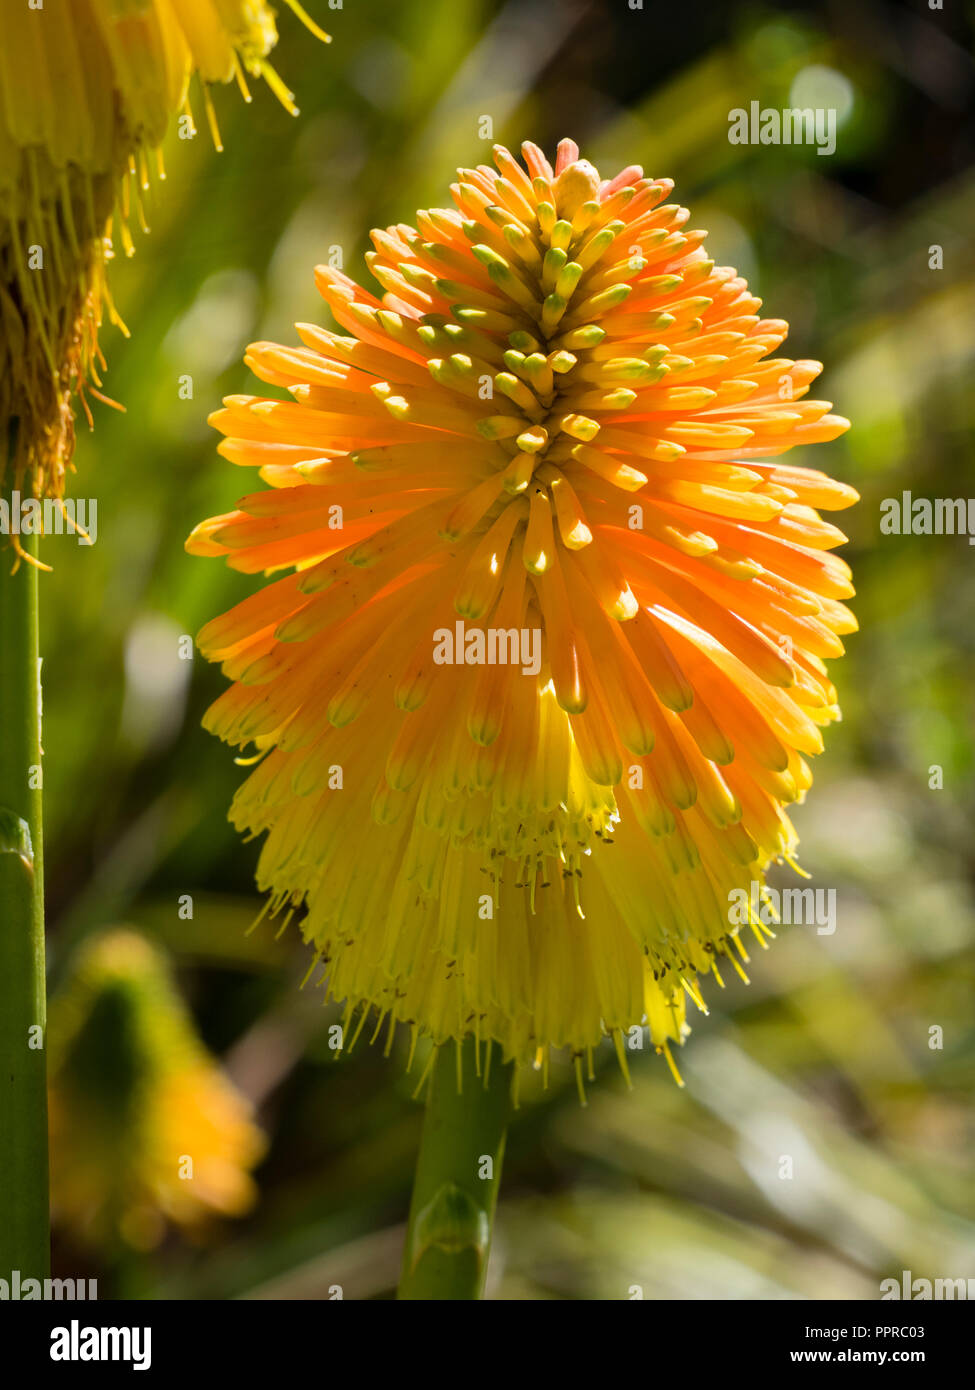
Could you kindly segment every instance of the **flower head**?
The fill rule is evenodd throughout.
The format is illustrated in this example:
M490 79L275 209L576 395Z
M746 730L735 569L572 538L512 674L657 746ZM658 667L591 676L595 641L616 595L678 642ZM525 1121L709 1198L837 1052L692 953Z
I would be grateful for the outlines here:
M327 964L332 993L410 1023L439 1042L473 1032L526 1059L555 1044L579 1054L645 1020L658 1050L684 1038L684 996L701 1003L696 978L747 957L728 899L797 848L785 804L801 799L811 780L806 758L822 749L821 727L839 714L824 663L856 623L841 601L853 593L848 566L829 552L845 538L818 511L849 506L857 494L821 473L775 461L791 447L834 438L848 423L806 396L821 364L774 356L788 325L759 315L760 302L733 269L714 266L666 181L630 166L608 182L564 140L554 170L535 145L522 146L526 169L505 149L451 186L455 205L372 234L379 299L336 270L318 268L317 283L344 334L298 324L303 347L252 344L245 358L256 375L293 398L230 397L212 419L226 437L219 451L271 484L198 528L187 547L249 573L284 573L200 633L201 648L234 682L206 717L212 732L264 755L235 798L231 819L243 831L266 834L257 877L275 905L305 905L303 932Z
M249 1103L230 1083L201 1044L160 952L132 930L115 928L94 938L83 950L64 992L53 1001L50 1035L51 1067L50 1112L53 1213L86 1242L111 1245L119 1239L142 1249L159 1243L167 1220L192 1230L213 1215L239 1215L248 1209L257 1195L250 1171L263 1153L264 1140L254 1123Z
M191 75L199 73L207 115L217 148L221 145L207 84L236 80L249 101L246 74L264 78L289 110L295 111L292 96L266 59L277 38L272 10L261 0L51 0L35 10L23 0L0 0L3 40L0 50L0 425L0 481L4 473L8 421L19 421L12 460L15 485L27 478L34 496L60 496L73 445L72 400L77 394L86 413L85 390L101 399L97 334L104 308L119 325L105 282L113 208L125 251L134 249L127 222L134 214L145 224L143 202L152 174L163 175L158 149L172 117L182 109L192 125L188 96ZM284 0L320 38L325 38L295 0Z

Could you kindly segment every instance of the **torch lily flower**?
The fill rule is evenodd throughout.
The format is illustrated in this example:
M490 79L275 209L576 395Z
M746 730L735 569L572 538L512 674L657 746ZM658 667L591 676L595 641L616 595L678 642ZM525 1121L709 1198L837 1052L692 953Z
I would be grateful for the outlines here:
M368 265L382 292L377 298L338 270L318 267L317 284L342 332L299 323L300 347L257 342L245 354L252 371L282 395L230 397L211 420L225 437L219 451L269 484L195 530L187 549L273 579L200 633L200 648L233 682L207 714L207 728L233 745L255 745L259 761L236 796L230 817L241 831L265 837L257 876L274 909L304 907L302 931L327 969L328 989L364 1019L369 1008L438 1042L470 1036L499 1043L506 1059L545 1061L550 1047L569 1048L579 1063L604 1038L645 1023L659 1052L685 1039L685 1000L704 1008L698 980L749 959L731 904L777 860L794 861L797 839L785 808L805 795L824 726L839 715L826 665L856 623L843 601L853 593L848 566L831 552L845 537L818 514L854 503L852 487L778 458L792 448L835 438L849 423L807 394L821 364L775 355L787 334L733 269L714 265L667 181L632 166L607 180L566 139L553 168L537 146L523 145L524 165L499 146L494 165L459 171L453 205L373 233ZM753 911L749 925L762 946L771 932Z
M131 255L130 218L145 226L144 200L152 176L164 177L158 148L173 117L182 111L193 130L189 99L190 78L197 73L215 145L221 144L208 85L236 79L248 101L247 75L265 79L289 111L296 112L292 95L266 59L278 39L272 11L262 0L50 0L35 10L23 0L0 0L0 357L0 423L19 421L12 462L15 487L27 479L32 495L60 497L74 444L72 400L76 395L87 415L86 392L101 399L97 334L104 310L124 330L109 296L104 267L111 254L112 209L122 246ZM296 0L284 0L318 37L327 40ZM6 428L0 438L0 482L8 446Z

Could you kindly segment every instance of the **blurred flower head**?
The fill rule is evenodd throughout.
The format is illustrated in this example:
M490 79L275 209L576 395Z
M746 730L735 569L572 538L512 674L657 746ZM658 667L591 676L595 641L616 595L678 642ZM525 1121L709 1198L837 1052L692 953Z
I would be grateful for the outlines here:
M221 144L207 84L236 79L248 100L247 75L265 79L289 110L295 111L292 96L266 59L277 38L272 10L261 0L50 0L35 10L23 0L0 0L3 39L0 55L0 480L7 463L9 421L18 421L11 457L16 486L26 478L34 495L60 496L73 448L73 398L77 396L87 414L86 392L100 397L98 331L104 309L120 325L108 294L104 267L112 252L111 214L124 248L131 252L130 218L146 223L143 202L152 175L164 175L158 149L172 117L182 110L190 131L189 78L198 73L204 105L217 148ZM284 0L321 38L325 38L295 0Z
M498 146L495 166L460 171L453 204L371 235L379 299L336 270L319 267L318 285L344 334L298 324L302 347L255 343L246 355L253 372L293 398L231 397L214 417L224 456L271 484L197 529L187 546L248 573L285 572L201 633L201 648L234 682L208 713L208 728L235 745L254 743L263 759L236 796L231 818L242 831L267 834L257 877L275 907L305 905L304 933L327 965L330 991L442 1040L474 1032L524 1060L565 1045L578 1055L644 1021L658 1050L685 1037L684 998L701 1003L696 977L748 959L728 902L797 848L785 807L804 796L823 727L839 713L823 659L842 652L840 634L852 631L850 569L830 551L845 538L818 511L849 506L857 494L824 474L774 461L791 447L835 438L848 424L807 394L821 364L775 356L788 325L768 317L735 270L714 266L666 181L631 166L607 181L564 140L553 169L537 146L523 145L525 167ZM751 926L763 946L769 930L753 911Z
M114 929L96 936L84 947L63 990L52 1000L49 1033L52 1209L55 1217L84 1242L110 1248L117 1242L148 1249L161 1239L168 1221L192 1230L214 1215L239 1216L251 1206L257 1193L250 1173L265 1148L249 1103L233 1086L201 1043L160 951L129 929Z

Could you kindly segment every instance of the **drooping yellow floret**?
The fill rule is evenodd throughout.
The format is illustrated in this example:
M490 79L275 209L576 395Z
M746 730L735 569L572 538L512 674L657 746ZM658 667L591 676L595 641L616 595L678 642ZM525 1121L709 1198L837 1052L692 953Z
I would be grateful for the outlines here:
M194 130L189 102L190 78L199 75L204 107L217 148L221 143L207 84L237 80L248 101L247 75L265 79L289 111L296 112L293 97L266 59L278 38L271 9L261 0L50 0L35 9L22 0L0 1L0 483L10 462L15 486L27 485L33 495L60 497L73 450L75 396L87 415L86 393L102 400L97 332L105 312L124 330L109 297L105 271L112 252L113 224L122 249L131 254L130 218L145 224L144 200L152 178L163 176L159 146L173 117L181 111ZM318 37L327 39L295 0L284 0Z

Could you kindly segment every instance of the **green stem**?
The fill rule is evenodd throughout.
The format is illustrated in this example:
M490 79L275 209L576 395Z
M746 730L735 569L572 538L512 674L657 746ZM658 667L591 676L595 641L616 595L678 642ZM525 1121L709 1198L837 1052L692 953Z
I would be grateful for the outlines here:
M502 1064L496 1050L487 1075L477 1076L475 1042L470 1037L463 1042L459 1057L453 1045L441 1046L433 1068L411 1203L399 1298L411 1300L476 1300L482 1296L511 1102L513 1064Z
M14 570L15 551L6 543L0 549L0 1279L19 1269L22 1277L45 1278L49 1272L48 1137L46 1079L46 1009L44 943L40 717L41 711L38 635L38 570L24 559ZM24 551L36 555L37 536L21 536Z

